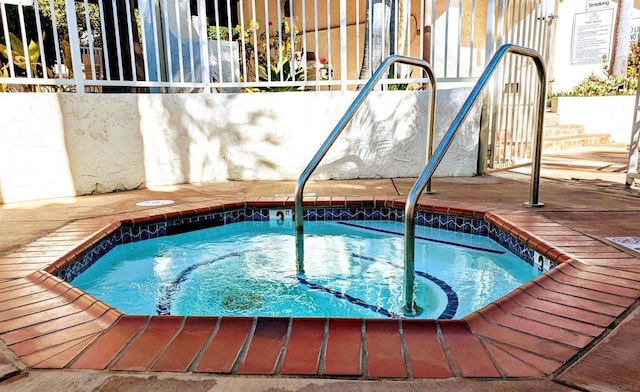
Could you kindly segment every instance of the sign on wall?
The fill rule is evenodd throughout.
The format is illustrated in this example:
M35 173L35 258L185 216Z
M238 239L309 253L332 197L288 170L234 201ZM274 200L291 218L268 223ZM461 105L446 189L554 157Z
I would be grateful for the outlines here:
M613 22L614 8L575 14L573 30L571 56L571 64L598 64L603 62L603 56L610 56L610 50Z

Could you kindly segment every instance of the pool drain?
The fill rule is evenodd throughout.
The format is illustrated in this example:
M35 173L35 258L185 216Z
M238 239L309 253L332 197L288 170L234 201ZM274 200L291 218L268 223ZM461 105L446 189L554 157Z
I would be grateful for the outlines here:
M148 201L144 201L136 203L136 206L147 207L151 207L169 205L174 203L174 201L172 200L146 200Z
M227 294L223 297L222 302L223 307L227 310L232 311L239 311L252 309L259 308L264 304L264 300L262 296L256 293L252 292L240 292L234 293Z

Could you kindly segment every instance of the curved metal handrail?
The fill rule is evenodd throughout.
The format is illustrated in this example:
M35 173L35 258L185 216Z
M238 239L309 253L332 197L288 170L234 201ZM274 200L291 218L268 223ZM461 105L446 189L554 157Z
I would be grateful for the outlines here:
M435 120L436 80L433 72L428 62L424 60L397 55L393 55L384 60L366 84L342 117L300 176L295 191L295 211L296 263L297 273L304 273L304 239L303 196L304 186L313 172L349 122L353 117L366 98L391 65L399 63L421 67L426 73L431 85L431 89L428 137L427 146L427 160L430 161L434 138Z
M500 47L489 63L455 118L427 165L407 196L404 215L404 232L405 252L404 256L405 278L405 313L417 315L421 312L415 303L414 295L415 275L415 211L418 199L433 175L469 113L469 112L505 54L511 53L529 57L535 62L540 85L538 104L538 117L537 130L534 145L531 180L530 199L525 205L529 207L541 207L545 204L539 202L538 198L540 171L540 163L542 144L543 120L546 96L546 74L544 62L540 54L535 50L511 44L506 44Z

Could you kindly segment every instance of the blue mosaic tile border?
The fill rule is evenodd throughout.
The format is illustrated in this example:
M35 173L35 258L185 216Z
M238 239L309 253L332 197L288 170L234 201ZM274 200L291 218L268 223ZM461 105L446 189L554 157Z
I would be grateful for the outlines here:
M170 235L174 230L186 225L195 225L200 224L205 227L248 221L269 221L269 210L292 210L288 208L249 208L198 215L143 225L125 225L103 239L97 244L63 269L57 272L56 276L66 281L71 282L100 258L117 245ZM415 220L416 225L461 232L484 236L488 236L531 265L533 265L534 254L532 250L516 238L483 220L464 217L450 216L443 214L418 211ZM305 221L370 220L388 220L402 222L404 217L404 210L390 207L358 207L348 208L311 208L305 209Z
M499 229L492 224L489 224L489 228L488 237L492 239L525 261L533 267L533 250L531 249L515 237Z
M73 281L78 276L88 269L91 266L101 257L118 245L115 239L115 235L111 234L99 241L97 244L77 258L63 269L57 272L56 276L62 280L69 282Z
M511 252L532 266L534 266L534 250L529 247L517 238L499 229L492 224L489 224L488 237L492 239ZM556 267L558 265L555 261L550 261L549 269Z

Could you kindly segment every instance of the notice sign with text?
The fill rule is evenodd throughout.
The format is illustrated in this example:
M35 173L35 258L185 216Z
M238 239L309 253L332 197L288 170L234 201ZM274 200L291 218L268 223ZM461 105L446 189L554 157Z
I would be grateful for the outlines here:
M586 10L589 11L600 9L611 8L612 6L611 1L607 0L587 0L586 3Z
M603 62L603 56L610 56L610 49L613 23L614 9L606 9L596 11L574 14L574 20L571 56L571 64L597 64Z

